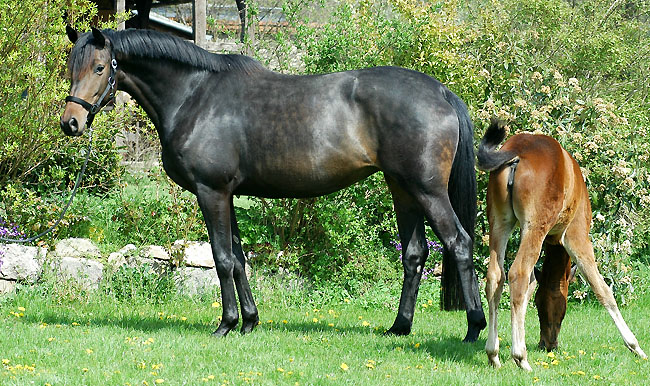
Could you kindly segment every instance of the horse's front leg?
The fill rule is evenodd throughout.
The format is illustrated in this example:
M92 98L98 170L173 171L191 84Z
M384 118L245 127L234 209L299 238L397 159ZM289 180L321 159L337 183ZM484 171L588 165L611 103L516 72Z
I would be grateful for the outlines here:
M221 289L223 310L221 323L213 335L224 336L238 324L239 318L235 294L233 275L236 264L232 249L231 218L231 211L230 204L232 196L230 192L216 190L201 184L197 184L197 199L205 220Z
M230 204L231 212L232 250L236 259L234 267L234 278L238 296L241 306L242 318L243 318L241 330L243 334L250 332L258 325L259 321L258 311L254 301L245 270L246 262L243 251L233 203L231 198Z

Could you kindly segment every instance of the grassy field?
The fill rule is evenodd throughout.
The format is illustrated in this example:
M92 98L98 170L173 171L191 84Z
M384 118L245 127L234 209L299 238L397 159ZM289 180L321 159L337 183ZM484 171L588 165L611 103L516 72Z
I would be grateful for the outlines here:
M391 324L395 314L392 305L368 307L363 298L338 301L316 301L308 291L296 293L267 285L267 290L256 290L262 322L253 333L245 336L235 332L223 339L212 338L221 310L216 298L208 297L200 301L181 298L154 305L141 298L120 302L106 295L62 293L26 290L0 300L0 385L224 385L287 385L464 384L506 385L557 384L645 384L650 376L650 362L638 359L625 348L616 329L604 310L597 304L570 304L560 338L560 349L551 355L536 349L538 326L535 310L530 308L527 317L527 338L532 374L517 369L509 355L509 310L502 310L500 317L503 368L497 371L488 366L484 350L486 332L473 344L460 343L465 331L465 318L462 312L441 312L435 304L437 284L425 284L421 292L412 335L404 337L389 337L382 334ZM646 294L621 311L646 352L650 351L648 320L650 313L650 295Z

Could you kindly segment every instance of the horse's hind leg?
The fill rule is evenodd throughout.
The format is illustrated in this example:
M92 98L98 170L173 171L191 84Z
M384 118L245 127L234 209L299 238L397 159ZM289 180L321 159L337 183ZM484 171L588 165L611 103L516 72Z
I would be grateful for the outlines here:
M478 288L478 282L473 263L472 254L472 240L460 223L452 207L446 190L440 187L428 193L421 192L416 196L423 208L426 217L437 236L443 244L445 250L450 252L456 262L466 308L468 327L464 342L473 342L477 340L481 330L487 326Z
M397 316L392 327L387 332L388 334L401 335L406 335L410 333L412 325L414 310L423 269L428 254L424 226L424 217L421 206L406 192L393 181L387 177L386 179L392 193L397 220L399 235L402 247L402 260L404 271L404 279Z
M514 228L516 221L511 210L510 213L502 214L493 214L490 218L490 233L489 244L490 256L487 273L486 294L489 310L488 336L485 347L489 363L498 369L501 365L498 355L499 349L499 344L497 326L497 313L505 279L504 258L508 240Z
M237 260L235 261L233 274L238 297L241 305L242 323L241 332L245 334L252 331L257 325L259 321L258 311L254 301L245 270L246 263L243 251L233 203L231 197L230 209L231 207L231 229L233 238L232 243L232 250Z
M530 225L521 229L521 240L518 252L508 274L508 278L510 287L510 294L512 339L511 354L513 359L519 367L527 371L533 371L527 360L527 354L525 340L525 316L528 299L528 291L530 283L530 278L535 264L539 258L543 242L546 236L547 230L540 226L535 225L530 227Z
M606 309L613 320L621 335L627 347L633 352L643 358L648 358L640 347L636 338L623 319L611 290L598 271L594 255L593 247L588 234L589 228L585 221L579 223L578 218L582 213L577 213L575 221L568 228L562 241L565 248L587 280L599 301Z

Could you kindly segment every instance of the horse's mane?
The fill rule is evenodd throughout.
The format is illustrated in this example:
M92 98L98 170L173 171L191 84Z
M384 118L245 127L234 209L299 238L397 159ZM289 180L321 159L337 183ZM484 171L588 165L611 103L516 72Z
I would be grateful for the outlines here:
M108 30L101 31L110 41L115 52L134 57L149 59L169 60L211 72L219 72L235 70L241 70L248 73L266 70L263 65L250 57L234 54L214 54L175 36L151 30L137 30L133 29L118 31ZM71 53L69 66L70 70L81 68L89 56L91 50L86 50L85 46L92 46L93 38L91 33L81 35Z

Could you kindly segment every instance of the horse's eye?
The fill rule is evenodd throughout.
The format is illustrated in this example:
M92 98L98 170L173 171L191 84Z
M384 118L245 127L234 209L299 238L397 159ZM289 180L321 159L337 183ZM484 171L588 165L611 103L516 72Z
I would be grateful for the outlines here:
M95 73L99 74L100 73L105 69L104 65L98 65L95 70Z

